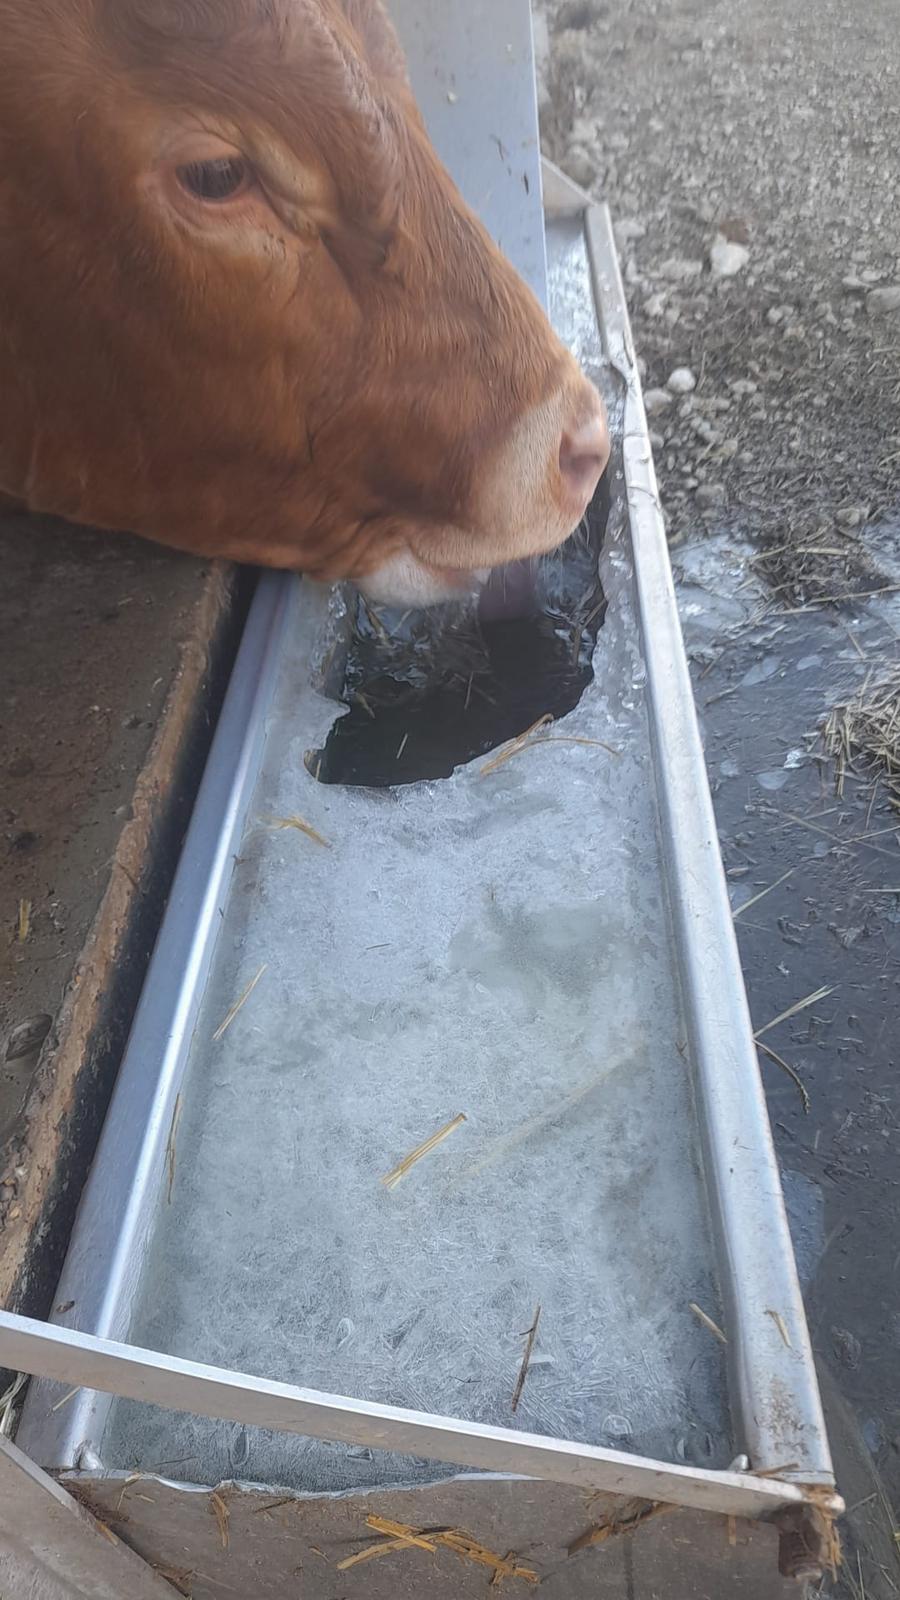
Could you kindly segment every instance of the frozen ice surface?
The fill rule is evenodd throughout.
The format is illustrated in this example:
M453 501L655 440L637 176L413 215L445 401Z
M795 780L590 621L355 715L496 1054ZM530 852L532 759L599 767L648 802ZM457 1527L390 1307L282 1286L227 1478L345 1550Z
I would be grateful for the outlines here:
M657 836L655 800L627 537L616 492L603 564L610 609L595 652L595 681L553 734L606 743L538 743L485 775L478 760L444 780L384 791L316 784L303 762L333 722L337 707L311 687L328 645L328 604L299 583L290 646L271 718L264 762L188 1067L171 1200L164 1193L131 1338L155 1349L347 1395L721 1467L733 1456L722 1349L688 1309L692 1300L721 1321ZM203 1483L229 1476L319 1490L440 1476L436 1464L170 1415L119 1401L112 1411L103 1460ZM400 1159L461 1111L467 1119L391 1191L381 1181ZM540 1303L540 1327L519 1408L510 1410L525 1339ZM235 999L265 963L259 982L220 1040L212 1037ZM327 848L295 829L272 829L271 818L300 815L330 842Z

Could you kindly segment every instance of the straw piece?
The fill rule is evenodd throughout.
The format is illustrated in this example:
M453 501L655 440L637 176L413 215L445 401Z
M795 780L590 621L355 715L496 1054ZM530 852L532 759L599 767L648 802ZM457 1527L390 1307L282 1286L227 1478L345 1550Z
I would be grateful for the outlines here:
M470 1536L458 1530L445 1530L432 1535L436 1543L452 1551L463 1560L469 1560L489 1568L501 1578L505 1576L519 1578L531 1584L539 1584L539 1575L535 1570L519 1565L516 1560L499 1556Z
M77 1386L68 1392L50 1408L52 1414L63 1408L66 1404L70 1402L73 1397L80 1392L80 1386Z
M230 1542L229 1527L229 1509L225 1502L219 1494L214 1492L210 1496L210 1503L215 1516L223 1549L227 1550Z
M492 771L506 759L524 745L531 736L552 723L553 719L551 713L545 713L540 717L528 728L504 745L499 753L479 769L482 777Z
M732 915L735 920L752 906L756 904L793 875L796 870L795 866L783 874L770 885L733 910Z
M488 1588L499 1588L502 1582L504 1575L500 1568L496 1568L493 1572L488 1582ZM515 1556L515 1551L508 1551L504 1560L507 1562L514 1560Z
M770 1308L766 1308L766 1314L770 1316L774 1322L779 1332L786 1347L789 1349L793 1348L789 1333L786 1325L781 1313Z
M844 848L860 841L852 837L844 837L832 830L826 829L816 823L791 812L783 813L789 822L819 834ZM871 851L885 855L895 860L895 852L887 850L881 846L869 843L868 847Z
M689 1308L699 1321L723 1344L728 1345L727 1336L715 1321L710 1317L694 1302L689 1302Z
M194 1575L194 1569L170 1567L152 1562L151 1567L155 1571L175 1588L178 1592L189 1600L191 1591L190 1584L191 1580Z
M375 1531L388 1535L383 1540L373 1543L362 1550L338 1563L336 1570L343 1571L369 1560L402 1548L420 1548L431 1554L436 1553L436 1546L432 1540L424 1537L413 1528L375 1515L369 1515L366 1519L367 1525Z
M230 1008L223 1020L212 1036L213 1042L218 1042L230 1026L234 1019L249 997L269 964L264 962L242 993Z
M141 1480L145 1475L140 1472L136 1472L131 1474L126 1478L116 1504L116 1517L120 1514L125 1495L129 1487L136 1482Z
M900 803L900 667L893 663L888 672L874 681L872 671L851 699L832 708L821 727L821 735L826 753L835 763L835 790L841 795L846 773L855 776L851 763L856 760L868 777L882 778L894 804Z
M194 1576L194 1568L190 1566L160 1566L158 1562L151 1562L152 1570L163 1578L187 1600L191 1600L191 1580Z
M363 599L363 608L373 628L386 643L389 639L389 635L385 626L382 620L374 609Z
M900 585L896 584L888 584L873 589L844 593L838 593L820 596L810 600L804 605L775 612L776 616L796 615L824 605L853 601L885 594L898 592Z
M177 1133L183 1106L183 1095L179 1092L176 1099L167 1142L165 1158L167 1173L167 1204L171 1203L176 1167L176 1145Z
M293 829L305 835L315 842L326 848L331 848L331 842L301 816L296 813L285 817L268 819L265 825L271 829Z
M413 1547L414 1542L409 1539L397 1537L389 1538L374 1542L355 1554L342 1560L336 1564L336 1571L344 1571L362 1563L399 1549L409 1548ZM435 1547L424 1546L433 1550ZM420 1540L414 1543L422 1544Z
M290 1495L271 1502L264 1506L255 1508L251 1511L251 1515L267 1514L286 1505L292 1505L296 1503L294 1496Z
M413 1527L387 1519L375 1514L371 1514L366 1517L367 1525L376 1531L392 1537L405 1544L422 1548L434 1554L435 1546L432 1538L424 1536Z
M369 1560L402 1548L420 1548L433 1555L439 1546L448 1549L460 1558L488 1567L497 1581L506 1576L520 1578L527 1582L536 1584L539 1580L537 1571L519 1565L513 1551L503 1558L461 1530L455 1529L430 1530L417 1528L374 1515L366 1517L367 1526L386 1535L382 1541L371 1545L338 1563L336 1570L343 1571Z
M19 944L26 942L29 933L32 908L32 900L20 898L18 906L18 926L17 935Z
M0 1397L0 1435L9 1438L16 1399L25 1386L28 1380L27 1374L18 1373L9 1386Z
M572 735L557 735L543 734L539 731L553 722L552 714L546 713L526 730L503 746L499 752L481 767L479 776L483 777L495 771L507 761L526 748L550 742L560 742L604 748L611 755L618 757L621 753L613 747L601 740Z
M809 1094L801 1078L794 1068L781 1056L770 1047L757 1038L756 1040L757 1048L776 1064L780 1066L795 1083L802 1098L804 1113L809 1114L811 1107L811 1102Z
M601 1544L614 1537L632 1532L648 1520L676 1509L672 1504L660 1502L650 1504L631 1518L621 1521L614 1520L588 1529L574 1540L568 1547L567 1552L569 1558L582 1550Z
M755 1032L754 1037L758 1041L762 1035L789 1018L833 993L835 986L823 986L796 1002Z
M465 1113L460 1113L417 1147L404 1158L388 1173L380 1181L387 1189L393 1189L418 1161L431 1152L466 1120Z
M525 1348L511 1403L511 1408L514 1413L519 1403L526 1379L540 1320L542 1307L538 1302L532 1326L527 1330Z
M615 1060L601 1072L580 1085L566 1096L555 1102L546 1110L528 1119L491 1143L481 1157L468 1164L462 1171L455 1183L456 1187L506 1158L523 1144L556 1122L588 1096L614 1073L630 1066L639 1058L639 1052L635 1050Z

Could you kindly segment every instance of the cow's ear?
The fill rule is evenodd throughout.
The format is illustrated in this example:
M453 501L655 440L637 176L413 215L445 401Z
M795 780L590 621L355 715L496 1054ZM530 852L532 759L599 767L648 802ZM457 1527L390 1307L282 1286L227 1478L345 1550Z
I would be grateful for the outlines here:
M369 66L381 81L399 83L408 87L406 60L394 27L381 0L342 0L343 11L359 36Z

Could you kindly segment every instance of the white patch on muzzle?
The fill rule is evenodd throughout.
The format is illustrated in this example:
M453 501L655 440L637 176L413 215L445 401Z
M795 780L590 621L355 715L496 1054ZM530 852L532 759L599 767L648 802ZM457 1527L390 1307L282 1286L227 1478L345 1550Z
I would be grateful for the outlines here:
M375 572L358 581L357 586L363 595L376 603L397 606L427 607L438 603L462 599L476 592L487 576L487 570L471 571L462 570L451 575L431 569L421 562L409 551L391 558Z

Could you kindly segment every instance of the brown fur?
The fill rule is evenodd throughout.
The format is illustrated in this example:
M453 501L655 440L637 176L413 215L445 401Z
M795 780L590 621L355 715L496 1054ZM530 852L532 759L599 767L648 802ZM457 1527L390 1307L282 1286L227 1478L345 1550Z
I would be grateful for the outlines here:
M110 529L127 529L187 550L300 569L321 577L366 575L413 541L427 559L431 529L461 529L459 566L485 544L486 564L526 551L478 526L478 478L519 420L565 388L570 411L583 410L585 386L533 298L461 200L428 141L406 81L401 53L379 0L0 0L0 488L35 509ZM260 231L234 229L217 245L172 221L144 186L168 127L224 130L261 168L271 206ZM452 540L434 535L436 561L446 561Z

